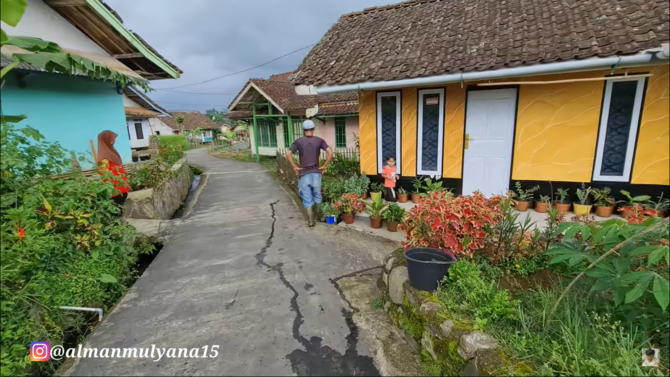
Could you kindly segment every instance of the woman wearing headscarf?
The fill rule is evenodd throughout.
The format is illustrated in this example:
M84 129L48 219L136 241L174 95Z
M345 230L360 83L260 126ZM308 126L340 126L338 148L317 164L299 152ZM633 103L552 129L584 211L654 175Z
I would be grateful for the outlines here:
M111 131L105 130L98 135L98 154L97 154L99 170L109 171L114 176L121 180L112 178L113 185L117 192L112 195L114 202L121 206L124 204L130 190L130 186L128 185L125 171L122 165L122 161L119 153L113 146L118 135Z

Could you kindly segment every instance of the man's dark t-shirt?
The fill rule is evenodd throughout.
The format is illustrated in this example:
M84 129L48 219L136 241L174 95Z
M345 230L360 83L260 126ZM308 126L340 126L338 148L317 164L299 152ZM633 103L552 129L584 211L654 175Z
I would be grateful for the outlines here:
M299 153L300 166L302 169L299 175L304 175L312 173L321 173L319 166L319 158L321 150L325 151L328 147L327 143L321 138L314 136L310 137L304 136L295 141L290 148L291 153Z

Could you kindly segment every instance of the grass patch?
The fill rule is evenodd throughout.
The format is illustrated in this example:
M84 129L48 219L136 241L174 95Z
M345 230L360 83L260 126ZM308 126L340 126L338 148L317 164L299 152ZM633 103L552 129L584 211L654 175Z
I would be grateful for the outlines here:
M252 155L250 150L232 151L225 149L215 149L210 153L218 157L226 159L231 159L239 161L256 163L256 158ZM274 157L266 156L259 156L260 164L266 169L270 171L276 171L277 167L276 162Z
M184 135L160 135L159 138L162 148L175 148L180 147L184 151L189 150L193 148L187 137Z

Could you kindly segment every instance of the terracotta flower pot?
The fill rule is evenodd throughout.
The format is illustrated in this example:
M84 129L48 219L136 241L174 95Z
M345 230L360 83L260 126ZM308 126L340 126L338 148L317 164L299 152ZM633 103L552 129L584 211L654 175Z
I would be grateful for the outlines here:
M554 203L553 206L554 208L558 209L558 213L560 214L564 214L570 211L571 205L570 203Z
M548 211L549 203L537 202L535 204L535 211L539 213L547 213Z
M387 230L390 232L397 232L398 230L398 228L399 222L392 221L388 221L387 224Z
M411 194L411 199L412 203L418 203L421 197L420 194L414 193Z
M369 195L370 194L366 191L363 195L362 198L364 199L368 199Z
M370 192L370 196L373 201L375 201L379 198L381 198L382 193L380 192Z
M371 227L377 229L381 228L382 224L382 218L376 218L370 217L370 223Z
M664 218L666 214L666 210L656 210L656 217L663 218Z
M573 204L574 209L573 210L575 215L582 216L589 215L590 211L591 211L592 205L588 205L576 203Z
M397 198L399 203L404 203L408 202L408 194L399 194L401 193L397 194Z
M343 220L345 224L353 224L355 219L355 215L353 214L342 214L342 220Z
M528 210L530 205L530 202L528 201L516 201L515 208L516 210L520 212L524 212Z
M611 216L613 212L614 206L596 206L596 215L600 217L606 217L604 218L611 217Z

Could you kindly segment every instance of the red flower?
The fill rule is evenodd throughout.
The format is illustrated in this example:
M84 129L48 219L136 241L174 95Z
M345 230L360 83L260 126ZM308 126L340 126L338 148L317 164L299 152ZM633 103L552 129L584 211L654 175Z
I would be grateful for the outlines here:
M18 236L20 242L23 242L25 238L25 229L20 227L19 227L17 232L17 236Z

